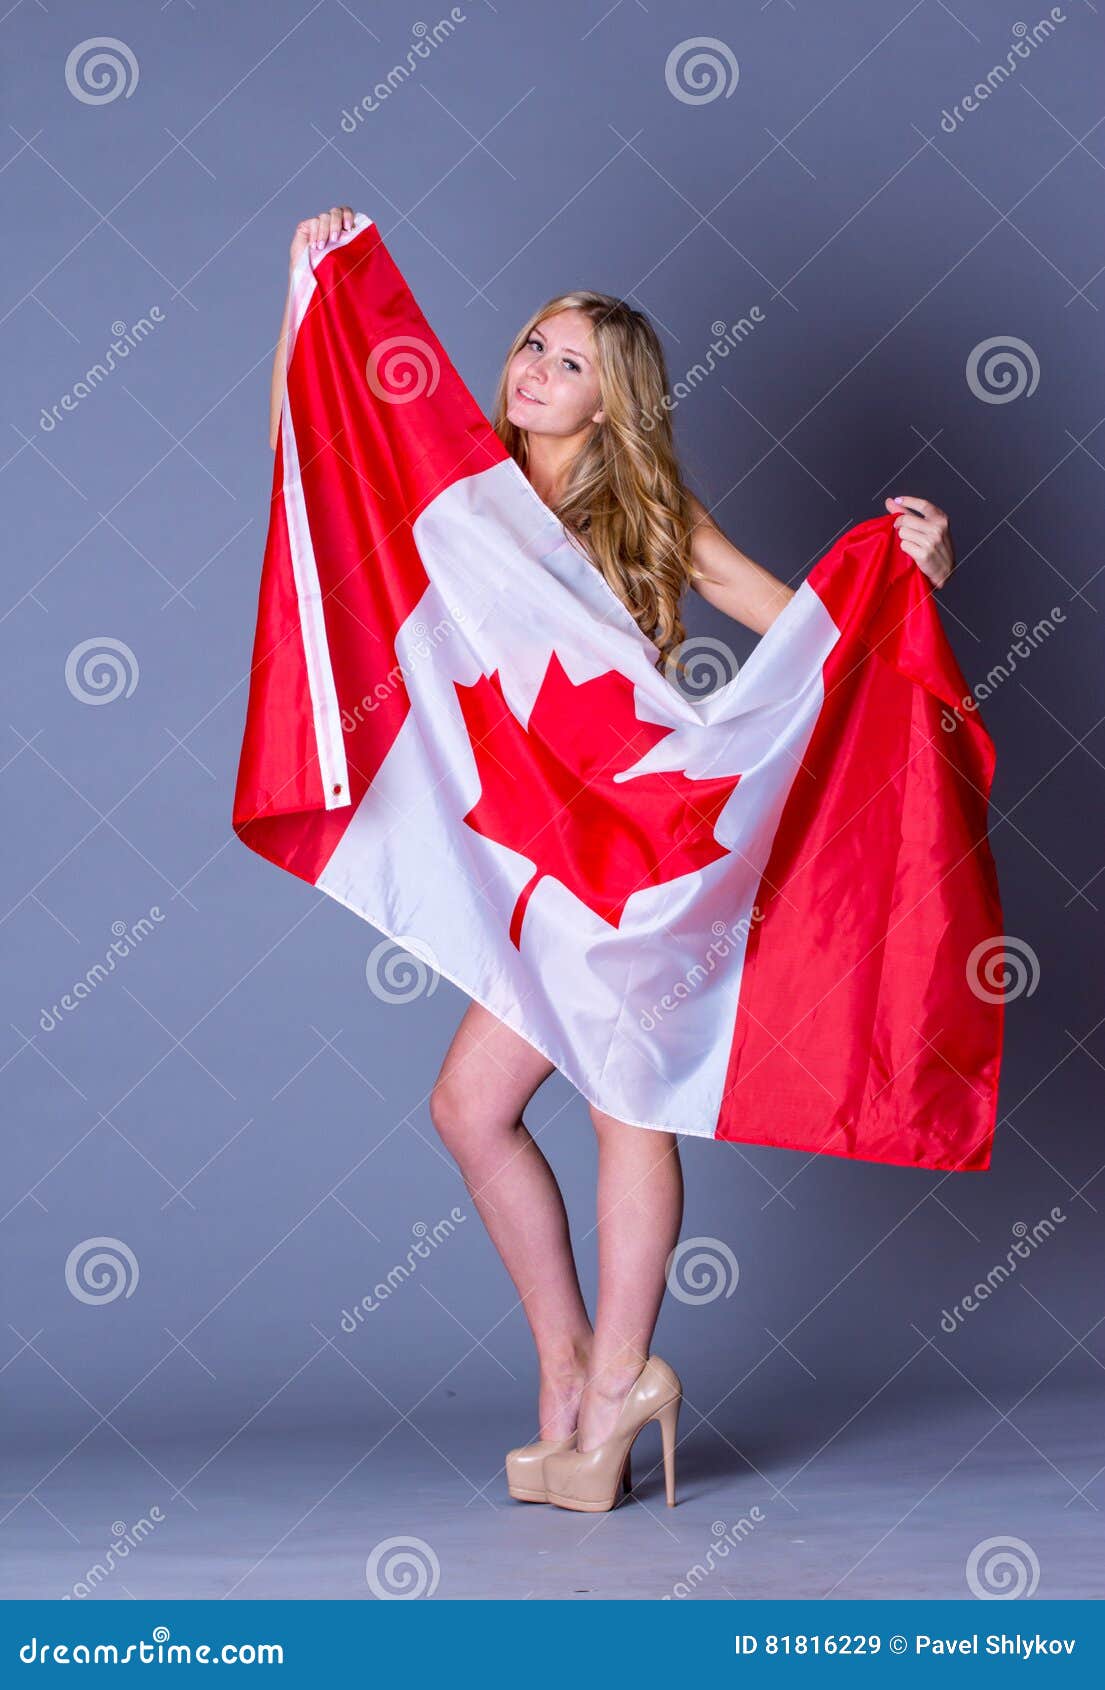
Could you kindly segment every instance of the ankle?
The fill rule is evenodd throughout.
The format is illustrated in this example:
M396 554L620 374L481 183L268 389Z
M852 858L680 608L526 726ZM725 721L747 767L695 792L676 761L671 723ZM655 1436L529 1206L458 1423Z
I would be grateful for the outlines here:
M582 1338L551 1352L542 1353L539 1357L539 1370L542 1383L554 1386L575 1384L587 1378L590 1370L591 1345L589 1339Z
M593 1400L611 1401L624 1399L638 1378L647 1360L646 1356L635 1354L622 1354L615 1358L610 1358L598 1366L592 1368L587 1381L587 1393Z

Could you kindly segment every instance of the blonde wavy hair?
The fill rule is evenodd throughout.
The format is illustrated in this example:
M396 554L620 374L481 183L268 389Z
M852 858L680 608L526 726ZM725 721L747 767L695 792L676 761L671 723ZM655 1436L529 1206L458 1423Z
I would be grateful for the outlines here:
M596 346L603 422L595 425L571 465L563 493L553 512L579 542L659 652L658 665L686 638L679 602L690 577L692 513L675 453L666 397L668 386L663 348L648 318L619 298L589 290L578 290L552 297L526 320L511 344L496 391L492 419L497 436L524 471L528 463L528 435L507 419L509 364L541 321L570 308L589 317Z

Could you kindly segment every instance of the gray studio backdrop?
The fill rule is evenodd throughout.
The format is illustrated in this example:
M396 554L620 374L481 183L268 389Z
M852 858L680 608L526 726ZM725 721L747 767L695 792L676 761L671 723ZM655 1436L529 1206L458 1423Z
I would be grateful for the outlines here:
M1102 1031L1102 694L1101 17L1081 0L1030 17L986 0L818 5L467 4L439 14L364 0L92 9L62 2L7 13L3 318L6 507L4 828L5 1390L8 1427L57 1457L104 1428L146 1452L156 1437L200 1432L213 1450L243 1427L387 1429L404 1412L429 1433L449 1415L531 1432L535 1380L527 1329L511 1287L428 1117L427 1092L466 1000L444 980L404 990L372 928L239 845L229 828L269 497L268 382L294 222L339 200L371 215L472 392L488 407L509 336L534 303L579 284L628 296L664 336L687 477L741 548L794 583L846 525L882 512L886 494L922 494L950 512L961 563L940 610L999 750L992 823L1012 956L1002 1106L991 1172L949 1176L685 1139L686 1237L707 1239L719 1284L667 1300L656 1340L721 1433L757 1453L800 1430L811 1452L856 1410L930 1428L948 1404L977 1413L976 1430L1044 1379L1089 1392L1101 1378L1100 1282ZM594 1143L584 1103L554 1074L527 1115L566 1188L588 1294L594 1289ZM941 1319L1054 1208L1062 1215L965 1319ZM749 651L753 637L689 599L688 623ZM707 368L709 343L750 315L756 327ZM392 1274L391 1291L353 1323L342 1316ZM840 1434L862 1449L864 1418Z

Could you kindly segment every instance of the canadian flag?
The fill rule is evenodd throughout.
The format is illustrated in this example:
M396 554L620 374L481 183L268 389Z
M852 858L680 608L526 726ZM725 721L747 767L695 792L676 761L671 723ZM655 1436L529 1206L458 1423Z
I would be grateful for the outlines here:
M1002 939L1001 905L986 828L994 749L975 709L954 711L967 692L924 576L898 544L889 514L855 524L824 554L733 678L697 700L657 669L655 647L501 444L428 325L371 220L363 216L321 254L305 252L291 279L287 374L232 827L246 846L328 894L424 959L540 1050L600 1109L641 1127L933 1169L988 1167L998 1095L1003 1006L980 961Z

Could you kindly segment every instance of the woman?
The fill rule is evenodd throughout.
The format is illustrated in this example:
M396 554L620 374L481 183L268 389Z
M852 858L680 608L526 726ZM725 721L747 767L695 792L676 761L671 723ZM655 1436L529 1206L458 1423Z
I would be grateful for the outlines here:
M523 1122L523 1110L554 1067L550 1060L474 1001L462 1017L430 1097L430 1111L514 1283L532 1329L539 1363L539 1442L509 1452L506 1469L511 1495L594 1512L614 1506L636 1432L651 1418L662 1424L668 1503L674 1502L674 1441L681 1390L675 1373L649 1349L682 1219L683 1188L676 1134L629 1125L590 1107L598 1144L598 1301L593 1327L579 1286L563 1199L551 1168ZM607 295L581 291L552 298L524 326L509 349L491 421L534 488L619 594L665 664L685 637L679 602L688 583L718 610L761 635L794 591L732 544L682 480L672 444L664 353L644 315ZM903 549L939 588L955 563L947 517L928 500L888 498ZM322 248L353 226L353 209L338 205L298 224L290 249L291 268L309 246ZM275 448L283 396L287 311L273 365L270 435Z

